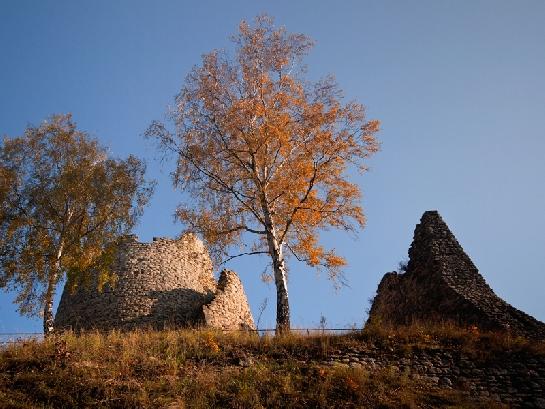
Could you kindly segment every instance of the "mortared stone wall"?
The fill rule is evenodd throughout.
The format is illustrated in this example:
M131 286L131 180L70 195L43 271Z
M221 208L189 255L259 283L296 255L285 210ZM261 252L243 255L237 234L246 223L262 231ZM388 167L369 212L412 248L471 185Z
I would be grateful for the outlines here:
M93 329L105 330L116 329L151 328L209 326L227 329L254 328L254 323L242 285L235 272L221 273L219 284L214 278L212 264L208 253L202 242L194 234L187 234L176 240L155 237L151 243L140 243L135 236L127 236L120 245L112 268L117 278L115 285L106 285L102 291L98 291L95 285L79 288L73 294L65 287L56 315L55 322L56 329L88 330Z

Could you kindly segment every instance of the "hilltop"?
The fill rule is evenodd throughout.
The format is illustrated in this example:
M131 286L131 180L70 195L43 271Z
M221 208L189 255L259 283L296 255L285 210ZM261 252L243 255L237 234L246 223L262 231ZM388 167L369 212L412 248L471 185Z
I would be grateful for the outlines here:
M65 334L50 337L44 341L22 341L0 351L0 408L44 408L101 407L124 408L197 408L330 407L433 408L437 407L480 408L507 407L498 402L506 397L514 403L524 403L526 407L543 407L540 393L532 389L534 383L542 392L545 382L545 344L494 333L479 333L478 329L461 329L446 324L431 328L421 326L403 327L393 330L375 326L341 336L322 333L278 337L260 336L253 332L221 332L210 330L179 330ZM502 384L507 378L519 380L504 390ZM496 383L497 395L489 382L491 376ZM528 375L528 365L533 366L535 375ZM526 378L510 371L526 372Z

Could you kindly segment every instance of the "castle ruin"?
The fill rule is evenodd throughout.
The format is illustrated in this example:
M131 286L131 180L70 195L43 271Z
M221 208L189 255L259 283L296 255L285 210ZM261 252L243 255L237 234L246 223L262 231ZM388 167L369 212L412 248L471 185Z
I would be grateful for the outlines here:
M207 326L222 329L255 329L254 323L241 281L235 272L225 270L221 272L218 283L214 278L211 260L203 243L194 234L187 234L176 240L155 237L151 243L139 243L135 235L127 236L119 246L112 269L118 279L114 285L105 285L102 291L97 290L97 285L79 287L72 293L66 285L55 318L55 328L62 329L84 330L95 329L102 330L119 329L181 327Z
M469 257L464 251L437 211L427 211L423 215L414 232L414 239L409 251L409 260L406 271L402 273L393 272L385 274L378 287L377 293L370 310L368 322L377 322L395 325L404 325L419 321L430 322L452 321L460 325L474 325L481 329L496 331L505 331L530 338L545 339L545 324L525 313L513 307L497 296L485 281Z

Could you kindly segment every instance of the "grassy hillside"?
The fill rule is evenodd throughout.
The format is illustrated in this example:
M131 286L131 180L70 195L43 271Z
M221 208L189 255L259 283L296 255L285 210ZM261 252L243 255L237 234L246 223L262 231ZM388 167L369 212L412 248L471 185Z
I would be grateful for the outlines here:
M497 351L523 350L533 354L544 354L543 345L491 334L484 334L445 326L438 328L414 327L395 331L377 328L341 336L321 334L299 336L294 334L280 338L260 337L251 333L224 333L205 330L112 332L107 334L89 333L78 336L68 333L40 341L21 342L0 350L0 408L66 408L99 407L132 408L231 408L291 407L296 408L366 407L393 408L439 407L482 408L499 407L488 401L472 402L463 391L439 388L423 381L411 379L406 373L389 368L373 370L328 363L328 356L353 348L411 349L416 348L460 348L479 359L484 359Z

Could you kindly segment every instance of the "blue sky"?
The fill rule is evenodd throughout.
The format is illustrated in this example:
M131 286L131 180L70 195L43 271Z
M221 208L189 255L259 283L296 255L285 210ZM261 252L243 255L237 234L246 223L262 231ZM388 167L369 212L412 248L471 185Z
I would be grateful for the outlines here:
M182 195L171 188L169 163L160 164L154 145L141 136L152 120L161 119L191 67L200 62L200 55L213 49L230 47L228 36L236 31L239 21L266 11L290 31L306 33L317 42L306 61L312 79L334 72L348 99L355 99L367 106L369 117L382 120L382 151L371 160L369 173L355 178L362 188L368 224L357 239L340 233L324 232L323 243L335 246L349 261L346 275L350 286L336 292L329 281L299 264L291 264L289 282L293 325L301 327L317 326L323 314L329 327L362 326L366 309L384 272L395 270L399 261L406 259L414 228L424 210L437 208L495 292L516 307L545 321L544 293L545 283L545 189L545 4L542 0L490 1L287 1L57 1L3 0L0 4L0 135L18 136L28 124L37 124L53 113L72 112L79 127L97 137L115 156L138 155L148 160L149 175L159 181L157 192L135 232L146 242L154 236L175 236L181 228L173 223L173 210ZM265 297L269 301L260 323L262 327L274 326L275 288L258 280L266 260L252 257L229 264L241 275L255 316ZM0 293L0 332L41 330L41 320L18 317L10 293Z

